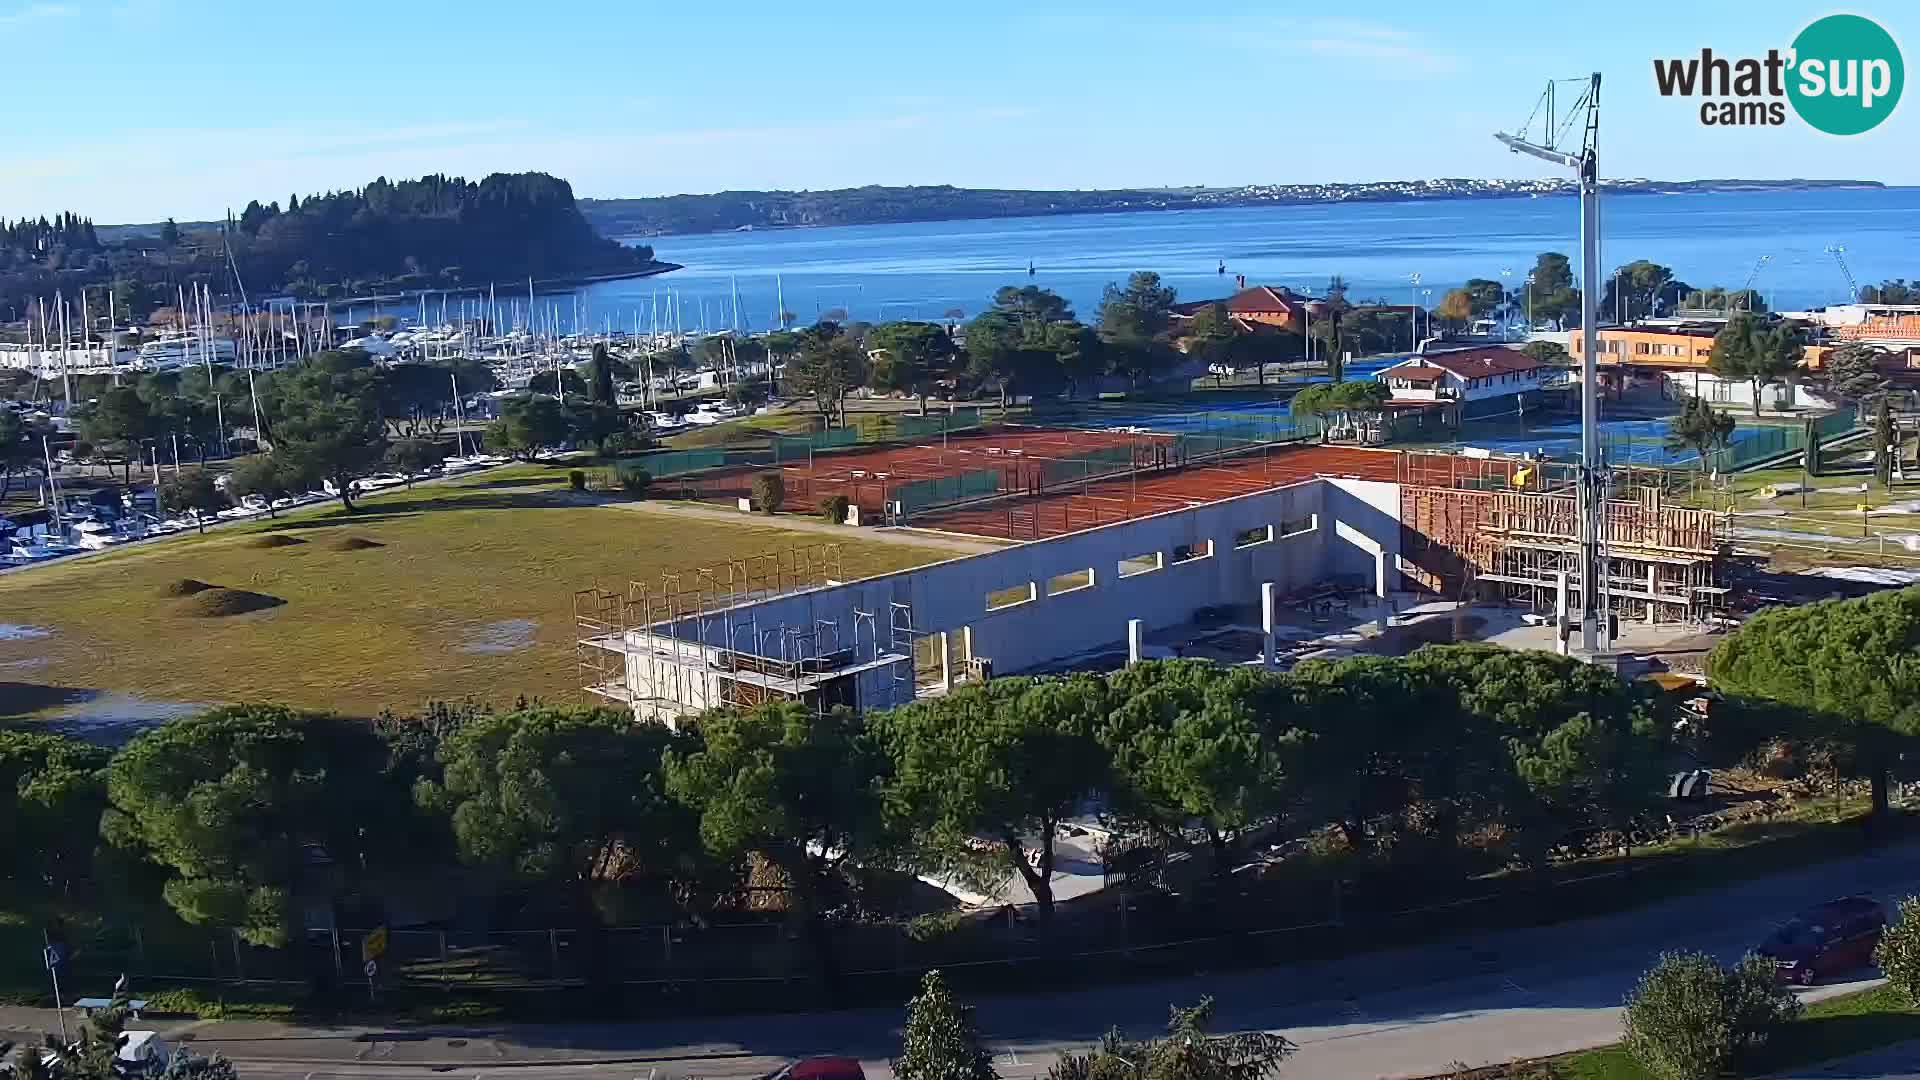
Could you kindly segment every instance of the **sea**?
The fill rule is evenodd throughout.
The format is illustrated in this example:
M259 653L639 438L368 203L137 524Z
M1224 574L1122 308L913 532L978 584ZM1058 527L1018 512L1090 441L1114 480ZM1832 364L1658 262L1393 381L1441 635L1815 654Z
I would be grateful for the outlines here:
M1000 286L1039 285L1064 296L1083 320L1094 320L1103 290L1137 270L1155 270L1183 301L1226 297L1238 279L1320 295L1335 274L1346 280L1349 298L1435 306L1446 291L1478 276L1520 288L1540 252L1561 251L1578 265L1578 202L1571 196L1331 203L970 220L619 238L627 244L650 244L661 259L682 265L670 273L541 292L536 298L538 322L559 328L755 332L775 329L783 307L800 322L966 319L986 309ZM1640 258L1664 264L1694 287L1756 288L1775 311L1847 302L1857 286L1892 278L1920 278L1920 187L1610 195L1602 203L1602 266L1609 269ZM1566 418L1538 415L1515 422L1469 424L1459 434L1460 445L1570 457L1578 452L1578 425ZM1603 433L1621 456L1649 464L1681 464L1696 456L1664 447L1665 419L1603 415ZM1375 357L1348 369L1359 378L1398 357ZM511 295L516 321L524 318L525 293ZM1284 402L1240 407L1284 413ZM1743 422L1735 440L1761 434Z
M1346 279L1350 297L1434 306L1447 290L1478 276L1521 286L1540 251L1562 251L1578 264L1578 209L1573 196L1535 198L1457 199L1386 203L1332 203L932 222L620 238L651 245L659 257L683 268L655 277L602 282L540 297L543 319L597 328L766 331L775 327L782 304L804 324L835 313L847 320L970 318L988 306L997 287L1034 284L1059 292L1090 322L1105 288L1136 270L1154 270L1186 301L1229 295L1236 278L1320 294L1333 274ZM1847 300L1850 274L1860 284L1920 276L1913 240L1920 235L1920 188L1608 195L1602 202L1602 266L1609 270L1637 258L1661 262L1694 287L1753 285L1774 309L1798 309Z

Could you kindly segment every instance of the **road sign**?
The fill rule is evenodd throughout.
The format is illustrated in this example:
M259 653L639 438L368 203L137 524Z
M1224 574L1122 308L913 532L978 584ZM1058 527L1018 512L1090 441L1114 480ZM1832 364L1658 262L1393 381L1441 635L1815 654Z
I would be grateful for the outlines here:
M64 961L64 947L59 945L49 944L43 948L43 961L46 968L51 971L57 969Z
M388 949L389 935L386 926L379 926L368 932L362 942L362 950L363 960L371 961L376 960L384 956Z
M376 977L378 973L378 961L370 959L363 964L363 971L366 977L370 980Z

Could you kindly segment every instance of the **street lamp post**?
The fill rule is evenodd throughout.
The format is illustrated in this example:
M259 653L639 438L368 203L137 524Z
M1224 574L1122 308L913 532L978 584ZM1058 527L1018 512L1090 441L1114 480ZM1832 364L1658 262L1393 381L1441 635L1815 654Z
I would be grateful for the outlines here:
M1504 331L1503 338L1511 340L1511 306L1509 281L1512 273L1512 268L1502 268L1501 273L1502 299L1503 310L1502 325Z
M1417 351L1418 295L1418 287L1421 281L1421 275L1416 271L1410 275L1410 351Z

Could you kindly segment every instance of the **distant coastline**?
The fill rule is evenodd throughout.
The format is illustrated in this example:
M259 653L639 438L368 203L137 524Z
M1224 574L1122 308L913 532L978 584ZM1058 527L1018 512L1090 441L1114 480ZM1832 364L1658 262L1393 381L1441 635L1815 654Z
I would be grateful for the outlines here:
M626 238L758 230L1085 214L1336 203L1529 198L1571 194L1571 181L1555 179L1515 180L1436 179L1348 184L1247 185L1237 187L1066 191L956 188L951 186L854 188L823 191L738 191L632 199L578 199L580 213L603 235ZM1880 190L1888 186L1877 181L1792 179L1782 180L1715 179L1680 181L1632 179L1604 181L1607 193L1684 194L1769 191Z

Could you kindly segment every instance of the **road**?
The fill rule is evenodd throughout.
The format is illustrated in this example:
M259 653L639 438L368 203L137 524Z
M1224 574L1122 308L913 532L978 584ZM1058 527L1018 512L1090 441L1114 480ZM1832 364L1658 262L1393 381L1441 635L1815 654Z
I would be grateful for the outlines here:
M1920 1043L1910 1042L1833 1063L1781 1075L1773 1080L1920 1080Z
M1287 1070L1289 1080L1432 1076L1456 1062L1476 1065L1559 1053L1612 1042L1618 1035L1619 1002L1660 951L1695 947L1730 963L1791 912L1837 895L1866 892L1889 902L1920 889L1920 844L1908 844L1599 918L1547 927L1485 933L1422 947L1379 951L1330 964L1122 984L1077 992L994 996L977 1001L979 1023L1008 1080L1039 1076L1060 1050L1090 1046L1110 1026L1143 1035L1160 1029L1170 1003L1190 1003L1209 993L1218 1001L1217 1028L1279 1030L1302 1048ZM880 1078L898 1045L899 1008L613 1024L307 1028L260 1022L154 1023L167 1037L187 1040L199 1052L218 1051L242 1064L245 1076L315 1080L436 1071L510 1076L525 1080L728 1078L756 1076L793 1057L827 1053L856 1055ZM0 1031L52 1027L53 1016L44 1010L0 1009ZM1855 982L1812 989L1813 1000L1869 985Z

